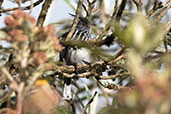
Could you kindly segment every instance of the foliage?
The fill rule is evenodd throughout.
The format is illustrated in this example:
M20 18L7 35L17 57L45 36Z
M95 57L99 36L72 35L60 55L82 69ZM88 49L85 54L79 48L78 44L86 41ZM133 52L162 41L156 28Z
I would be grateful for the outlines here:
M23 11L30 8L30 13L35 6L39 5L43 0L38 0L34 3L30 2L30 6L21 7L23 3L30 0L12 0L18 4L18 8L0 9L1 14L10 11L14 11L5 18L5 27L0 29L0 41L9 43L8 47L0 46L0 113L15 114L45 114L49 113L56 114L90 113L105 114L156 114L171 114L171 58L170 44L171 38L171 25L169 11L171 7L171 1L169 0L162 2L158 0L129 0L131 1L123 0L119 3L118 0L115 0L112 10L113 13L110 12L107 0L102 1L100 0L85 1L79 0L76 9L71 1L65 0L65 3L69 5L72 9L76 11L76 15L72 24L70 20L65 20L45 26L43 26L48 9L52 1L44 0L38 19L36 19ZM59 54L64 44L88 48L92 51L95 57L95 62L82 65L77 65L77 70L72 66L68 66L59 61ZM92 24L96 24L92 29L93 40L88 42L76 41L70 41L74 27L78 20L78 16L82 14L83 11ZM73 78L73 100L69 101L64 101L61 95L64 81L63 80L64 77ZM70 35L66 36L66 41L59 36L69 30ZM60 30L56 32L54 25L60 26ZM93 96L94 91L97 91ZM70 27L68 23L73 27Z

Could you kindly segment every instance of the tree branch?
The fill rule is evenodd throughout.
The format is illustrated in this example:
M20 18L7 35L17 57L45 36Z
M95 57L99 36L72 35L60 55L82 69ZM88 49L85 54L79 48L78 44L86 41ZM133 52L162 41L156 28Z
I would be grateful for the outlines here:
M53 0L45 0L44 4L42 5L42 9L38 18L37 25L39 27L43 27L43 24L47 14L49 8Z
M0 13L3 13L11 11L18 9L18 7L13 7L15 8L2 9L0 9ZM34 7L38 5L44 1L45 0L40 0L36 2L33 4L33 8ZM25 7L21 7L22 10L26 10L30 9L31 5Z
M71 38L76 26L77 25L80 12L83 0L79 0L77 7L76 12L75 18L74 18L72 27L71 27L70 31L67 36L66 39L66 41L70 40L70 38Z
M119 21L125 8L127 0L122 0L122 1L119 7L118 11L116 15L116 19L119 23Z
M97 93L97 91L96 91L93 96L89 101L82 111L81 114L84 114L86 110L93 101Z
M133 1L137 7L138 12L139 11L142 11L142 4L141 0L133 0Z
M168 6L164 7L163 10L159 13L158 14L156 18L153 22L154 23L159 22L167 12L171 7L171 1Z
M110 19L101 32L97 35L96 36L96 37L92 39L94 39L93 42L102 42L106 39L102 39L102 36L108 31L110 27L112 22L114 21L115 15L117 11L118 6L117 8L118 2L117 0L115 2L114 10L112 16L111 15ZM101 40L98 40L99 39Z
M10 74L6 68L1 66L0 65L0 69L2 73L6 76L7 76L7 77L12 83L14 83L12 82L17 83L14 79Z
M94 8L94 3L95 5L96 0L94 0L91 2L88 0L87 0L88 2L88 8L86 18L88 19L90 16Z

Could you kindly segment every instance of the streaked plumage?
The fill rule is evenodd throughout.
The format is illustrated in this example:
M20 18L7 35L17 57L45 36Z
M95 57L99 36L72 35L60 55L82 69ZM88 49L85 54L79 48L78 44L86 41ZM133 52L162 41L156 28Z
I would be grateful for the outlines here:
M84 64L86 62L90 63L92 60L91 53L89 49L85 48L81 47L83 48L78 48L75 46L68 46L66 45L64 49L61 51L60 56L60 60L62 61L66 61L64 62L68 65L72 65L76 66L78 64ZM90 27L91 25L89 21L84 17L82 17L80 16L74 32L70 40L77 40L86 41L91 40L90 31ZM65 83L64 87L63 94L64 99L69 100L73 99L72 98L71 91L71 79L69 78L65 78L64 83ZM62 37L65 39L68 33L67 33ZM73 14L72 16L74 16Z

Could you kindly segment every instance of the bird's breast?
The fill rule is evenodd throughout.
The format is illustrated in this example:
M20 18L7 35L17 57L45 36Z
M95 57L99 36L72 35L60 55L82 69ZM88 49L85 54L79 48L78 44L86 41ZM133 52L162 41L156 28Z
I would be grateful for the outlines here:
M89 49L85 48L75 48L77 49L73 49L71 53L70 60L72 63L79 64L85 64L84 60L85 61L90 63L91 61L92 63L91 56L91 51Z

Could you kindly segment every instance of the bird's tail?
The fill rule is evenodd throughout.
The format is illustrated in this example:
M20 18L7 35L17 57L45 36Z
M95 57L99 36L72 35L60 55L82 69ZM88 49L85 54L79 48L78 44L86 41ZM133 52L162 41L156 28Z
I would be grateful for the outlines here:
M71 88L71 78L65 78L64 80L64 84L63 95L63 99L67 100L71 100L72 99Z

